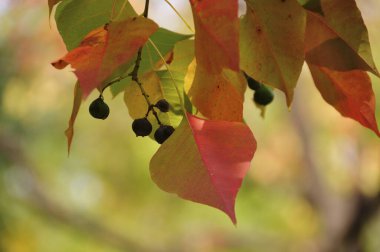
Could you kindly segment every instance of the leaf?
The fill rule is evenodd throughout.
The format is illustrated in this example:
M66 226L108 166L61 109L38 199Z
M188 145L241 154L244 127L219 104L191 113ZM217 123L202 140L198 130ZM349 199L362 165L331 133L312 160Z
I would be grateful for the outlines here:
M171 106L171 110L169 114L170 119L172 126L177 127L182 119L183 113L179 98L176 89L173 84L173 77L176 86L181 96L181 99L184 100L184 81L186 73L190 64L194 57L194 40L185 40L177 43L174 48L173 53L173 59L170 65L170 74L168 70L156 72L160 78L161 86L163 93L165 99L169 102Z
M373 60L366 60L366 58L372 59L371 52L361 49L369 47L368 36L366 40L365 34L362 41L364 47L354 47L348 42L342 39L339 34L330 27L322 17L309 11L308 13L305 43L306 58L308 62L315 65L327 67L333 70L342 71L349 71L357 69L359 70L370 71L376 74L378 72L373 64L368 63Z
M65 130L65 134L67 138L68 150L68 154L70 154L70 150L72 141L74 134L74 127L75 121L81 105L82 101L82 92L80 88L78 81L75 85L74 90L74 95L73 106L71 114L69 121L69 125L67 129Z
M238 0L221 0L217 1L211 0L190 0L192 8L196 33L195 36L195 50L198 64L211 73L218 73L224 68L228 68L232 70L239 71L239 36L238 5Z
M357 121L366 127L372 130L380 137L375 115L375 98L369 76L366 72L358 70L354 70L347 72L340 72L329 69L325 67L319 67L309 63L310 70L316 86L320 92L325 101L334 107L343 116L351 118Z
M124 99L125 103L128 108L129 114L133 119L144 118L148 110L147 102L141 92L140 88L136 82L131 82L126 88L124 94ZM160 83L160 80L155 72L152 71L140 76L139 80L142 84L145 92L149 97L150 104L155 104L159 100L164 98ZM165 124L171 124L167 113L163 113L156 109L159 119ZM158 126L155 118L151 112L148 118L153 126L153 130L152 134Z
M163 190L171 193L175 193L185 199L204 204L217 208L223 211L231 218L232 222L236 224L236 220L234 208L235 199L244 177L250 165L250 163L256 149L256 142L253 135L247 125L241 122L213 121L204 120L189 114L187 114L180 125L169 139L164 143L153 157L150 163L150 170L153 181Z
M185 81L185 90L192 104L196 106L201 114L212 120L237 121L242 121L243 117L243 109L244 95L246 88L246 81L241 73L239 73L226 69L219 73L211 73L201 66L196 65L194 61L190 66Z
M49 14L49 18L50 20L51 13L54 6L60 2L64 0L48 0Z
M58 30L62 37L68 50L71 50L78 46L87 34L97 28L107 23L109 23L112 17L113 7L113 1L107 0L66 0L57 7L55 14L55 18ZM125 2L125 0L115 0L115 10L122 10L122 15L120 15L119 20L113 20L116 21L120 21L126 18L138 16L128 1L124 9L121 9Z
M250 76L262 83L279 89L286 93L288 107L291 104L295 87L303 66L304 60L304 33L306 25L306 13L296 0L289 0L285 1L275 0L247 0L247 11L241 22L240 35L241 33L240 46L241 68Z
M338 36L346 42L354 51L358 53L363 60L367 63L373 73L380 76L376 68L375 64L373 60L368 36L368 32L361 15L360 11L357 7L355 0L321 0L324 17L329 26L336 32Z
M138 17L119 22L113 22L108 25L106 30L102 27L93 31L85 37L80 46L74 49L57 61L51 64L59 70L69 64L75 69L75 73L79 81L85 98L92 90L101 85L103 81L122 65L126 64L133 59L139 48L146 42L150 35L158 29L158 26L152 21L143 17Z
M319 14L323 16L324 14L322 9L321 2L320 0L309 0L302 4L305 9Z
M150 38L157 47L162 55L167 55L173 50L174 46L177 42L185 40L191 37L193 35L188 35L176 33L162 28L159 28L156 32L152 34ZM142 59L140 64L139 73L142 74L155 70L158 70L163 64L162 60L154 49L151 45L147 43L144 46L142 53ZM125 89L125 88L131 81L130 79L126 80L111 86L111 91L114 97L115 97Z

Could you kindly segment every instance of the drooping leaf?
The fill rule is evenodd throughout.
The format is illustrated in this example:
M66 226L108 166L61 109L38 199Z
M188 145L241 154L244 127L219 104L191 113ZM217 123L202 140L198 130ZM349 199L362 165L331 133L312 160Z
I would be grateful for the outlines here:
M176 194L185 199L204 204L217 208L225 212L231 219L236 224L235 209L234 211L235 199L244 177L250 165L250 163L256 149L256 142L253 135L248 127L243 122L212 121L204 120L188 114L170 138L164 143L153 157L150 163L150 170L153 181L163 190Z
M175 44L180 41L185 40L191 37L192 35L181 34L170 31L163 28L159 28L155 33L151 35L150 40L155 44L162 55L165 56L170 53L173 49ZM144 46L142 53L142 59L140 64L139 73L142 74L152 71L157 70L164 64L158 54L150 44L146 43ZM115 97L124 90L127 85L131 82L130 78L115 85L111 86L111 91L114 97ZM132 69L129 70L132 71Z
M69 125L67 129L65 130L65 134L67 138L68 149L68 153L70 153L71 145L74 134L74 127L75 121L81 105L82 101L82 92L78 82L75 84L74 91L74 95L73 106L71 114L69 121Z
M329 69L325 67L321 67L310 64L309 65L310 70L316 86L320 92L325 101L334 107L343 116L351 118L357 121L366 127L372 130L380 137L375 115L375 98L369 76L366 72L358 70L354 70L346 72L340 72Z
M239 37L238 4L238 0L221 0L217 1L211 0L190 0L192 7L193 14L196 33L195 36L195 49L198 65L202 66L207 71L211 73L218 73L224 68L228 68L237 71L239 70Z
M101 85L103 81L113 73L117 69L124 64L126 64L132 60L140 47L146 42L150 35L158 29L158 26L152 21L143 17L131 18L124 21L118 22L113 22L108 25L106 29L102 27L95 30L88 34L78 47L69 52L68 54L57 61L52 63L57 69L61 69L70 64L75 69L75 73L79 81L85 98L92 90Z
M190 66L185 81L185 90L191 102L200 112L204 116L213 120L236 121L242 121L243 117L243 109L244 95L246 88L246 81L243 74L226 69L223 70L219 73L209 73L204 67L196 65L195 60Z
M260 82L281 90L286 94L288 107L290 105L293 97L293 92L302 69L304 58L304 33L306 25L306 13L296 0L288 0L284 1L274 0L247 0L247 13L241 21L241 40L240 38L241 67L247 74Z
M324 18L311 12L308 12L307 25L305 43L306 58L308 62L315 65L327 67L333 70L342 71L349 71L357 69L359 70L370 71L376 74L377 71L373 63L366 30L363 30L363 40L359 43L363 44L354 46L353 43L345 40L333 29L329 25Z
M57 7L55 14L55 18L58 30L62 37L68 50L70 51L79 45L85 36L93 30L109 22L113 16L113 9L118 10L123 12L119 15L119 19L113 21L120 21L126 18L138 16L128 1L120 0L111 1L109 0L66 0Z
M341 38L355 51L359 54L362 59L367 63L373 73L380 76L373 60L371 49L368 36L368 32L361 15L360 11L357 6L355 0L321 0L323 10L325 19L329 25L338 35Z

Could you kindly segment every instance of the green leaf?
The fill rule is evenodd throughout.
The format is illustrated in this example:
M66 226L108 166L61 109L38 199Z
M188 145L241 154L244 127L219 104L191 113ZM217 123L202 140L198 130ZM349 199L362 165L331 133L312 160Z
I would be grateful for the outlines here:
M150 38L152 42L156 45L163 57L173 50L175 44L180 41L185 40L193 36L191 35L186 35L177 33L167 30L163 28L159 28ZM143 49L142 54L142 58L139 70L139 74L143 74L153 70L158 70L163 64L161 59L159 55L149 43L146 43ZM132 81L129 79L127 79L115 84L110 87L113 96L115 97L125 89L125 87ZM132 71L131 67L128 71Z
M256 80L267 85L277 88L285 92L288 106L290 105L293 97L293 91L297 83L304 61L304 33L306 25L306 15L305 11L296 0L278 1L280 0L247 0L247 12L241 21L240 44L241 69Z
M111 21L113 10L113 1L107 0L67 0L59 4L56 11L55 16L57 27L69 51L78 46L84 37L91 31ZM136 14L129 2L128 2L123 10L123 12L120 16L119 19L136 16ZM115 5L115 10L120 10L125 2L124 0L116 0Z

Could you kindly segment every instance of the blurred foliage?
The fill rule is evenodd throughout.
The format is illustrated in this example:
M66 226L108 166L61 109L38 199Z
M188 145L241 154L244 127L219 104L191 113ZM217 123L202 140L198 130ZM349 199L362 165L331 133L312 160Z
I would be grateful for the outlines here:
M65 49L53 23L49 29L47 3L39 0L18 1L2 0L0 4L0 21L2 28L0 35L0 136L6 136L20 145L19 161L0 151L0 251L4 252L139 251L125 243L117 243L111 234L118 234L137 244L165 251L265 251L318 251L319 240L324 230L323 214L305 197L307 155L313 156L325 189L344 198L358 190L368 196L376 195L380 187L380 140L372 133L351 120L343 118L323 101L312 83L307 68L302 74L295 96L295 103L291 112L286 109L284 96L277 91L274 104L269 107L264 121L252 101L252 92L246 91L245 118L255 135L259 144L251 169L237 198L238 228L233 227L228 219L217 210L182 200L159 190L150 178L148 168L150 159L159 146L148 138L136 138L131 129L131 119L121 97L112 100L110 92L105 97L111 109L110 117L105 121L94 120L88 115L87 107L96 94L86 100L78 116L71 156L67 157L64 132L70 114L74 76L70 71L58 72L48 64L64 53ZM380 17L377 13L380 3L376 0L358 1L368 27L376 64L380 66ZM168 28L187 32L179 20L165 4L157 1L152 3L151 11L153 18ZM380 214L365 226L360 238L364 243L366 251L379 251ZM300 117L308 129L309 149L305 149L304 141L295 124L295 117ZM181 1L172 1L188 20L192 20L187 5L181 6ZM375 93L380 100L380 79L373 78ZM39 192L52 201L52 208L39 196ZM377 103L377 118L380 119L380 103ZM140 11L139 2L132 1ZM104 230L113 230L110 235ZM90 218L91 223L83 220Z

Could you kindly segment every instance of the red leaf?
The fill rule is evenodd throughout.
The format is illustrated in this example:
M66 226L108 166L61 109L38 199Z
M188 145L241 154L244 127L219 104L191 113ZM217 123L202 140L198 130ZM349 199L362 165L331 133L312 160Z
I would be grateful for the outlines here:
M238 0L201 0L190 0L192 6L196 33L195 34L195 49L197 61L197 64L203 66L211 73L220 72L222 68L229 68L236 71L239 71L239 32L238 9Z
M256 149L256 142L253 135L248 126L241 122L213 121L201 119L187 113L187 116L173 134L161 147L153 157L150 163L150 169L152 178L159 187L165 191L175 193L185 199L212 206L225 212L236 225L236 220L234 207L235 203L235 199L244 177L250 165L250 163Z
M309 63L309 67L315 83L325 101L337 109L343 116L352 118L360 123L364 126L372 130L380 137L375 115L375 98L370 79L367 73L363 71L357 70L346 72L340 72L329 69L325 67L319 67Z
M75 73L78 78L84 97L87 97L90 92L97 87L119 67L129 62L135 55L140 47L144 45L150 35L158 29L158 26L152 21L143 17L137 17L128 19L124 21L110 23L107 28L101 27L89 33L84 39L78 47L71 51L66 56L51 64L58 69L66 67L69 63L75 69Z

